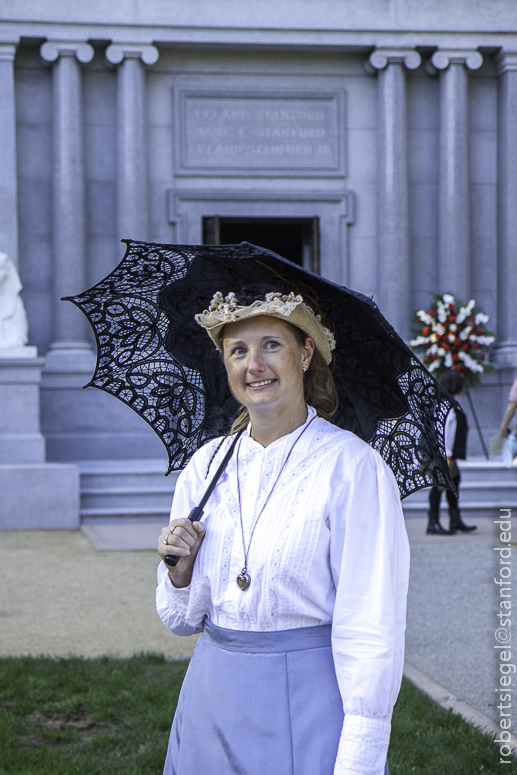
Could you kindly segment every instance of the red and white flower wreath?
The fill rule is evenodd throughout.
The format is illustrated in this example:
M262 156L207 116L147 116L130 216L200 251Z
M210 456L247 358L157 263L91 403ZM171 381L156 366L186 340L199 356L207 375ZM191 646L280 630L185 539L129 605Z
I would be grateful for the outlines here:
M475 302L472 298L467 304L457 300L450 293L442 296L436 295L430 309L416 311L415 315L420 324L412 330L417 336L409 343L417 351L422 351L421 360L437 378L446 370L453 369L463 374L466 381L472 386L479 384L479 375L488 371L492 371L493 367L486 363L482 349L490 346L494 341L494 336L484 328L490 317L481 311L476 311Z

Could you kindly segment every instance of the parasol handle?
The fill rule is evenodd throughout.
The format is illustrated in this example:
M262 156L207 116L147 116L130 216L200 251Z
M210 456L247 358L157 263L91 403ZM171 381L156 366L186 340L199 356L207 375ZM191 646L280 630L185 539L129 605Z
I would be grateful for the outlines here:
M192 522L199 521L203 515L203 509L197 506L191 512L187 518ZM180 556L171 555L167 555L164 559L165 564L169 567L175 567L180 559Z
M233 453L236 444L244 429L241 429L236 435L222 462L216 472L199 505L193 508L188 517L191 522L198 521L202 518L205 505L216 486L217 482L224 470ZM181 558L174 555L167 555L164 559L165 564L169 567L175 567Z

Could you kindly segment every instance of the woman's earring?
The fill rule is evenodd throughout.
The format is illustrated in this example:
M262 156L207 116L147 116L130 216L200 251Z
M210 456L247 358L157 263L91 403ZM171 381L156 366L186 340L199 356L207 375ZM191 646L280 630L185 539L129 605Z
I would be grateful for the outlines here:
M306 363L303 363L302 365L302 369L304 373L306 373L308 369L308 367Z

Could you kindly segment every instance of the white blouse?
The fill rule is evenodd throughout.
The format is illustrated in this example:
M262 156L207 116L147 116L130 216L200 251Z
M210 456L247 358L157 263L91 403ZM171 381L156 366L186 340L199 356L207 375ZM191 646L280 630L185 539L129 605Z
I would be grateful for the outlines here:
M409 546L395 477L378 453L356 436L317 417L300 437L301 433L316 413L309 406L306 424L264 448L245 431L204 510L206 535L195 561L190 587L174 589L163 563L158 567L157 611L165 626L179 636L202 632L205 615L218 627L238 630L271 631L332 623L332 649L345 715L334 775L383 775L390 733L392 710L400 688L403 668L406 605L409 571ZM199 449L178 479L170 519L185 518L200 500L227 448L228 440L217 453L206 476L209 460L220 441L216 440ZM275 482L274 490L257 523L248 554L249 589L241 591L235 581L244 564L236 472L238 454L242 517L247 548L253 525ZM295 441L299 437L280 479L275 481Z
M457 425L457 419L455 410L452 408L447 416L444 432L444 437L446 452L446 456L451 457L452 456L456 433Z

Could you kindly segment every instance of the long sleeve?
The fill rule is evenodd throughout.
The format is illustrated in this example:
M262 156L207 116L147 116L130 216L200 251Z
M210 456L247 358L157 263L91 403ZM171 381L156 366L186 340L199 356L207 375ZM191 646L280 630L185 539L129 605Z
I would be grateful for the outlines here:
M157 571L156 610L164 625L174 634L188 636L202 631L202 620L195 625L186 622L191 586L177 590L172 584L168 576L168 570L164 563L160 562ZM171 509L170 520L183 518L187 517L195 505L201 482L200 472L202 468L201 454L205 458L204 449L197 453L197 459L193 459L180 475L177 481Z
M447 417L444 432L444 438L447 458L453 456L453 450L456 436L457 422L456 412L452 408Z
M334 502L330 517L331 539L331 569L336 589L332 642L337 679L342 694L345 717L335 768L335 775L383 775L389 740L392 710L400 688L403 668L406 603L409 574L409 546L397 486L392 474L378 454L365 447L359 454L354 468L343 472L344 483Z

